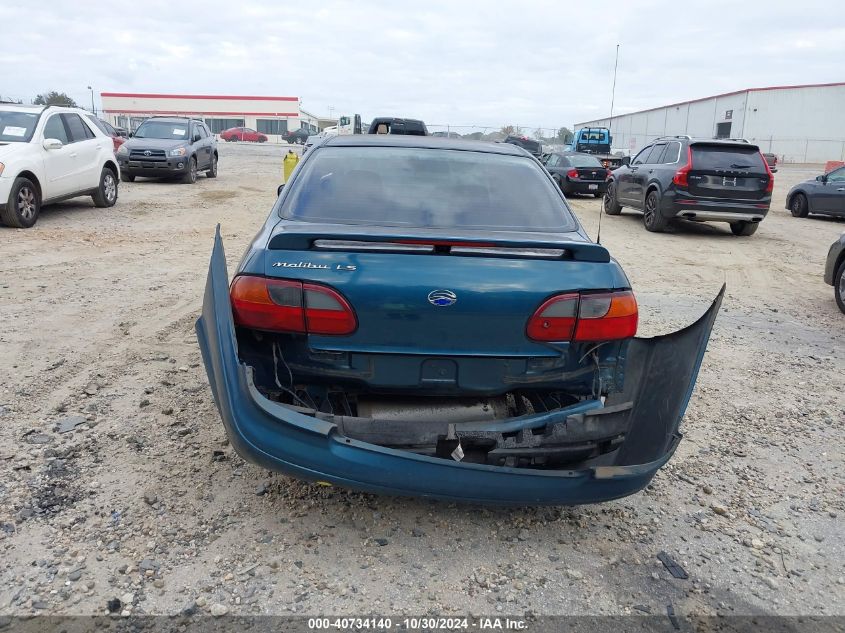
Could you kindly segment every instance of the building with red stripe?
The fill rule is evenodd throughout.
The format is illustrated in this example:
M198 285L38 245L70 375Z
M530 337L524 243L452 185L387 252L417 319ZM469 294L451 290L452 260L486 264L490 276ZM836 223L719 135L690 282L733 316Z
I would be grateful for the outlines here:
M316 133L318 129L318 118L301 109L300 98L292 96L195 95L191 94L130 93L105 92L101 94L103 116L114 125L134 131L144 119L154 116L184 116L203 119L214 134L233 127L245 127L254 129L269 136L281 135L304 128Z

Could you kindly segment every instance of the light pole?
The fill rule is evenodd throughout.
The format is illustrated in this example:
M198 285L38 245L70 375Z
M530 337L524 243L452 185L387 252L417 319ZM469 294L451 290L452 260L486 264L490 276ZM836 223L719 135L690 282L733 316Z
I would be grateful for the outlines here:
M92 113L96 114L96 111L94 103L94 93L93 89L90 85L86 87L89 89L87 90L91 91L91 97Z

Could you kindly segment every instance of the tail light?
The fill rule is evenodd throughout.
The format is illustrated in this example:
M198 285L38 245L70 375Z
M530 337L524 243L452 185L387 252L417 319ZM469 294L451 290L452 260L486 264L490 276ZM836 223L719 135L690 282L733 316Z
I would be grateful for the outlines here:
M765 191L767 193L772 193L774 185L774 176L768 163L766 159L760 151L760 155L767 172L768 180Z
M688 187L688 175L692 168L692 156L691 147L688 145L688 157L686 165L677 170L673 178L673 182L676 186L683 187Z
M636 334L638 321L638 309L635 297L631 291L582 295L579 310L579 317L574 336L574 341L601 341L630 338Z
M572 169L567 172L567 177L571 179L578 179L579 177L578 171L576 169Z
M574 341L579 342L617 340L633 337L636 333L638 320L638 310L635 298L631 291L618 291L605 293L587 294L571 293L554 296L543 303L529 320L526 333L530 339L538 341Z
M331 287L291 280L272 279L254 276L243 275L235 278L230 289L230 297L235 323L240 326L262 330L316 334L343 335L352 333L357 327L357 320L351 307L344 297Z
M577 293L554 296L542 304L528 322L527 334L530 339L541 341L567 341L571 339L575 329L579 298Z

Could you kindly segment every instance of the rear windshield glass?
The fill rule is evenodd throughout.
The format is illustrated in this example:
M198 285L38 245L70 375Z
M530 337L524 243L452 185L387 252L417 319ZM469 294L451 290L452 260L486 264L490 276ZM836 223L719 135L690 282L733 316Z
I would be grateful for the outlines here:
M577 226L567 207L542 168L529 158L477 152L416 148L370 147L323 147L315 149L292 185L292 190L285 199L281 212L284 218L313 222L390 226L557 232L574 230Z
M600 167L602 166L599 160L593 156L589 155L570 155L566 157L568 160L570 165L574 167Z
M39 114L13 111L0 111L0 142L27 142L31 137L36 123L38 119Z
M693 169L700 170L743 170L766 173L762 157L756 147L717 146L713 145L692 145L692 159Z
M179 122L153 121L145 121L137 130L135 134L136 138L168 139L173 140L189 140L187 124Z

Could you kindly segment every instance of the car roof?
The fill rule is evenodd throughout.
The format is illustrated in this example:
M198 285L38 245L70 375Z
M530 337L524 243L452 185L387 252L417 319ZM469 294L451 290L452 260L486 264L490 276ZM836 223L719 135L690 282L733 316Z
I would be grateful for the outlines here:
M517 146L508 144L430 136L398 135L382 134L378 135L368 134L340 135L331 137L322 145L336 147L374 147L378 146L435 149L451 149L521 156L528 155L523 149Z
M153 116L144 120L151 120L169 122L176 122L195 121L202 122L201 119L192 118L188 117L170 116Z
M0 103L0 109L9 110L14 110L28 113L32 113L36 114L42 112L45 108L44 106L28 105L19 104L13 103Z

